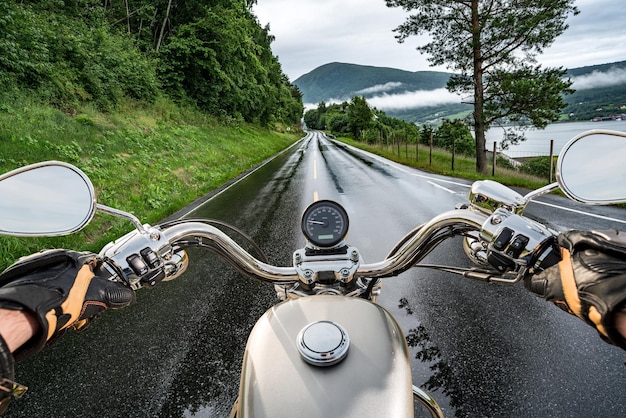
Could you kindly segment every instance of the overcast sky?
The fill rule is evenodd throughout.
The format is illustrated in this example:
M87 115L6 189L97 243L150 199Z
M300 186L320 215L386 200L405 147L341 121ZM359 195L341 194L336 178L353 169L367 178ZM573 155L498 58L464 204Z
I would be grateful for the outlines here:
M415 48L419 44L419 38L411 37L402 44L397 43L392 30L406 20L408 13L398 8L387 8L384 0L259 0L253 9L262 25L270 23L270 32L276 39L272 45L273 53L279 57L283 70L292 81L326 63L341 62L395 68L411 71L426 70L447 70L429 67L425 57L419 55ZM577 0L576 5L580 8L581 14L569 18L569 29L538 59L544 66L571 68L626 60L626 33L624 0Z

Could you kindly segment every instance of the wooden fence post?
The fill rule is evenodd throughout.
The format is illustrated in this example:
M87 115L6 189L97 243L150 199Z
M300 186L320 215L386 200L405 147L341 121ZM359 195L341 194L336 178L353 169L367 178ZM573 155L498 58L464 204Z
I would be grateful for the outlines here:
M452 140L452 148L451 165L451 170L454 171L455 155L455 138L453 135Z
M429 166L432 166L432 160L433 142L433 134L431 131L430 136L430 149L429 162Z
M493 146L493 157L492 172L492 176L495 176L496 160L497 162L496 151L496 147L497 143L498 142L494 141Z
M550 168L549 183L552 183L553 181L553 174L554 170L553 165L554 165L553 161L554 151L554 141L553 138L550 142Z

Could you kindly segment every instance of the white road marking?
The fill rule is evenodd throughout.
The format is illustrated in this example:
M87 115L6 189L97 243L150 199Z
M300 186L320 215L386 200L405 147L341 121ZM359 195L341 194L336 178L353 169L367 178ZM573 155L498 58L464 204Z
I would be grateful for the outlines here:
M433 185L433 186L448 192L452 194L456 194L457 193L453 190L449 189L445 187L435 183L431 181L428 181L429 184Z
M592 217L604 220L626 224L626 220L622 220L602 215L586 212L579 210L560 206L536 200L532 200L531 203L547 206L558 209L575 213Z

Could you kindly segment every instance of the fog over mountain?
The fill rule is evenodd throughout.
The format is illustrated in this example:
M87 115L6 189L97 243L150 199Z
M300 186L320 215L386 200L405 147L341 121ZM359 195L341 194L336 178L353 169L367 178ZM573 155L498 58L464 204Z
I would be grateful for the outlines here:
M377 95L367 98L368 103L372 106L385 111L392 110L420 108L421 107L428 107L447 104L457 104L462 102L461 96L450 92L445 88L425 91L424 90L412 91L396 94L389 94Z
M340 63L330 63L317 68L293 81L303 93L303 98L306 108L315 108L321 100L328 104L348 101L355 96L364 96L370 105L402 119L417 122L454 115L470 109L471 97L463 97L449 92L445 87L451 73L428 71L412 72L389 68ZM570 69L568 74L577 93L564 97L569 105L566 114L584 113L583 119L591 116L588 111L610 104L619 107L626 104L626 60L622 62Z
M618 68L614 67L604 72L596 70L588 74L572 77L573 85L572 87L577 90L584 90L605 87L614 86L622 84L626 84L626 68Z

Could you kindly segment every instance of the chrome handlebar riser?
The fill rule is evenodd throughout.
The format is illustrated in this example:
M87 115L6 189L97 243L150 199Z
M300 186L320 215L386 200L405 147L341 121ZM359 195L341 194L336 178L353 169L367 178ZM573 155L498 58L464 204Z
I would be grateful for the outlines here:
M337 282L346 287L350 287L360 263L360 256L358 250L354 247L343 246L336 250L331 252L316 251L309 248L300 249L295 251L293 255L293 260L295 268L300 278L300 282L306 287L314 286L316 283Z

